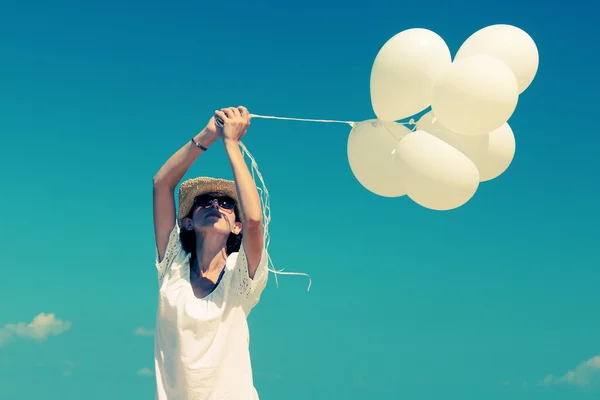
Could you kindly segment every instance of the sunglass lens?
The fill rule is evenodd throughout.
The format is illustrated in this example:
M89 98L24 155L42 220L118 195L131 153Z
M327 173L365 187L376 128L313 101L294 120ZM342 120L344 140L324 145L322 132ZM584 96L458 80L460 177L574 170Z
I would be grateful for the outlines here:
M203 195L196 197L195 201L196 205L201 207L205 207L209 206L212 199L214 199L210 196Z
M218 200L220 206L225 209L233 209L235 204L234 200L229 197L225 196L224 197L220 197Z

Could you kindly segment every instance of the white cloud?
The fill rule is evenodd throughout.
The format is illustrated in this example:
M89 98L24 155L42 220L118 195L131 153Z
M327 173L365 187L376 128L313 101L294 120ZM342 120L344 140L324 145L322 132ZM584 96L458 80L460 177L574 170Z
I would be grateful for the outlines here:
M19 322L15 324L7 324L2 328L0 328L0 345L5 343L16 337L20 337L40 341L44 341L50 336L55 336L63 333L69 330L72 326L71 322L57 319L54 313L40 313L29 323L23 322Z
M135 329L133 333L138 336L152 336L154 335L154 331L152 330L140 327L139 327Z
M147 368L143 368L138 371L137 372L138 375L143 376L149 376L153 375L153 371L151 369Z
M561 377L555 377L552 375L548 375L543 382L544 385L560 384L565 384L577 386L583 388L589 388L600 384L600 356L596 356L581 363L574 369L569 371Z
M71 368L74 367L78 366L79 364L80 363L68 360L64 360L63 362L63 366L64 365Z
M73 373L73 369L79 365L77 364L79 363L68 360L64 360L62 363L63 368L64 366L63 375L66 376L71 376Z
M12 338L12 334L8 331L3 328L1 328L0 331L0 345L1 345L11 340Z

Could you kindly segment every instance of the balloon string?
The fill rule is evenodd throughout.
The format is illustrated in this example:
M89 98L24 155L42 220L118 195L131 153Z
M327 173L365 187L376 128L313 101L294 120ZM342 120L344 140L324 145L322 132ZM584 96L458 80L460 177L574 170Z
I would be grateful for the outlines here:
M251 114L253 118L271 119L282 120L302 121L307 122L333 123L338 123L347 124L353 127L357 123L353 121L334 120L320 119L297 118L289 117L266 116L255 114Z
M267 257L268 270L275 275L276 286L279 287L278 275L289 275L304 276L308 278L309 280L307 291L309 291L312 284L312 280L309 274L298 272L284 272L284 269L278 270L275 269L271 258L268 252L268 248L270 243L269 224L271 220L271 211L269 193L263 177L258 167L258 165L255 159L244 144L240 140L239 144L241 148L250 161L252 178L256 184L262 206L264 241L265 252ZM260 183L260 187L258 185L257 179Z
M331 123L338 123L347 124L354 128L358 124L354 121L333 120L323 119L315 119L301 118L287 117L267 116L256 114L250 114L254 118L271 119L280 120L303 121L308 122ZM405 126L408 125L413 125L413 128L409 129L414 132L416 129L416 122L412 117L409 121L401 122L397 122ZM397 137L388 127L385 123L383 125L385 129L396 141L400 141L403 137ZM221 120L217 122L222 124Z
M386 123L382 124L386 131L397 141L401 141L404 137L405 136L399 137L391 130L390 130ZM416 124L413 118L406 122L399 122L400 124L405 126L406 128L406 125L413 125L413 127L408 129L413 133L416 129Z
M400 138L398 138L384 123L384 127L387 132L391 135L394 140L399 141L402 139Z

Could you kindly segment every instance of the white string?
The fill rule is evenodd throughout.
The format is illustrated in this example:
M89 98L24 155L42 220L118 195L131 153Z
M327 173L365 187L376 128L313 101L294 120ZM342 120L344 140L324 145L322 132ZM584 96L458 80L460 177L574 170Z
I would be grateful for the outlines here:
M309 284L307 290L308 292L312 284L312 280L308 274L297 272L282 272L285 270L276 270L272 268L273 264L272 260L268 252L268 247L270 243L270 235L268 231L268 227L271 218L270 211L270 203L268 190L254 158L250 153L245 145L240 140L240 146L251 162L251 166L252 178L256 184L256 175L261 183L262 188L257 186L263 208L262 209L264 237L264 244L268 260L268 268L275 276L276 285L278 288L278 274L287 275L292 275L305 276L309 278Z
M254 118L270 119L283 120L302 121L309 122L332 123L338 123L347 124L353 127L357 123L353 121L332 120L322 119L293 118L289 117L266 116L255 114L250 115Z
M353 121L336 120L320 119L299 118L291 117L287 117L267 116L256 114L251 114L252 118L271 119L279 120L302 121L307 122L330 123L336 123L347 124L352 127L356 126L357 122ZM416 131L416 122L412 117L410 120L402 122L400 121L397 122L405 126L408 125L415 125L410 131ZM384 125L385 129L389 131L389 129Z

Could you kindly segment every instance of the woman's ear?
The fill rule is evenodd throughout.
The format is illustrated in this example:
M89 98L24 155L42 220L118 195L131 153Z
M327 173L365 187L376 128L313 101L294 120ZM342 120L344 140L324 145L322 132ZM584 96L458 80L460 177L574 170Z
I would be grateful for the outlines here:
M233 234L238 235L239 235L242 230L242 226L241 222L236 222L234 227L232 231Z
M182 220L183 225L183 229L190 231L193 230L194 226L193 227L193 222L190 218L186 217Z

